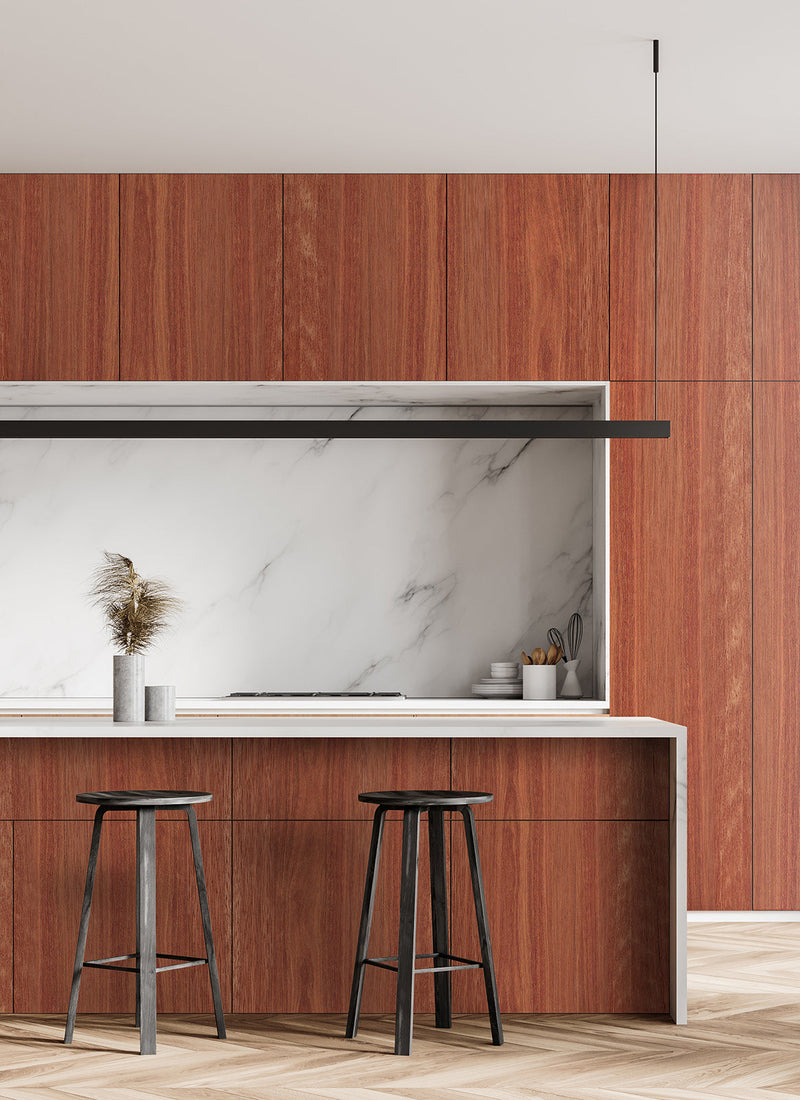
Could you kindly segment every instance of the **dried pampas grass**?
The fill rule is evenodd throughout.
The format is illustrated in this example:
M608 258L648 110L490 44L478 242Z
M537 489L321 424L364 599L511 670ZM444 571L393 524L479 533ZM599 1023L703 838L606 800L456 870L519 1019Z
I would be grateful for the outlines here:
M137 574L132 561L123 554L104 552L104 563L94 573L89 596L94 606L98 607L105 617L115 647L128 655L142 653L169 627L171 618L182 608L182 601L173 595L169 586L161 580L146 580Z

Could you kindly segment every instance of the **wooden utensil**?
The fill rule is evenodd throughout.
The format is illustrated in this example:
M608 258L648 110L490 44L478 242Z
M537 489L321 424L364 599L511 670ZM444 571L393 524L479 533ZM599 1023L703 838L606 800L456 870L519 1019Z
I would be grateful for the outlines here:
M553 665L557 663L560 658L560 647L552 643L546 653L546 663L549 665Z
M523 650L521 654L522 663L525 665L531 665L534 663L531 657L527 655Z
M546 663L546 654L543 648L538 647L531 652L532 663L538 665L542 665Z

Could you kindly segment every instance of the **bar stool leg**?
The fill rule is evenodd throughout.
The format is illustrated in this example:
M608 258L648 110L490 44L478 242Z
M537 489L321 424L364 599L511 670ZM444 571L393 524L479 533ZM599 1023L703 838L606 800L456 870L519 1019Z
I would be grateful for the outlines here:
M404 810L398 960L395 1030L395 1055L410 1055L412 1044L413 1016L413 1000L415 969L415 956L420 809L413 808Z
M433 946L433 953L447 955L449 951L447 904L447 870L443 810L431 808L428 813ZM451 1001L451 976L449 971L434 974L436 1028L450 1028L452 1024ZM434 959L434 965L439 965L441 960Z
M474 816L470 806L465 806L460 809L464 819L467 846L481 953L493 1044L503 1045L503 1037L488 921Z
M65 1033L64 1044L71 1044L73 1038L81 978L84 959L95 876L103 817L106 809L99 806L95 813L82 909L79 926L79 931Z
M374 815L370 849L366 877L350 1000L346 1030L346 1038L353 1038L357 1036L366 962L375 898L378 868L382 841L385 812L384 807L378 806Z
M156 860L155 809L150 807L137 809L137 936L139 1005L140 1051L141 1055L154 1055L156 1051Z
M186 809L189 824L195 871L208 965L218 1038L225 1039L226 1034L217 964L211 926L210 913L196 815L193 806L189 805Z
M138 842L138 828L137 831L136 887L136 960L135 989L135 1014L134 1025L136 1029L141 1029L141 983L140 979L141 953L141 921L140 917L141 877Z

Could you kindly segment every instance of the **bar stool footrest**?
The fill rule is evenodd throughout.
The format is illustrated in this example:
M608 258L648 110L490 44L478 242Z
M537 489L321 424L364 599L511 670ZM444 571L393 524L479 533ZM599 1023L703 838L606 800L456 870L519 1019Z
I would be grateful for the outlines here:
M444 959L461 965L436 966L420 968L414 968L413 973L437 973L471 969L483 969L483 963L453 955L439 952L427 954L418 954L414 956L415 960L426 959ZM364 959L362 965L369 965L396 972L398 971L398 966L389 964L398 960L399 956L387 956Z
M139 973L142 969L138 966L126 966L114 965L125 960L136 959L136 952L102 959L86 961L82 964L83 968L103 969L122 972ZM168 966L158 966L154 969L156 973L201 965L208 965L208 958L181 955L156 953L156 959L180 960L178 962Z

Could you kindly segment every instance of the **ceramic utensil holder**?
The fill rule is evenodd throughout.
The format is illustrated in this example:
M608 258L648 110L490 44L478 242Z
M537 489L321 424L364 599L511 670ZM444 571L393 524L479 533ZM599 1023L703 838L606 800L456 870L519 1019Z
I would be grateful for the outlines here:
M523 665L523 700L556 700L556 665Z
M565 666L567 674L561 689L560 696L563 698L582 698L583 694L581 686L577 674L577 668L579 664L579 659L565 662Z
M147 685L145 689L145 720L151 722L164 722L175 721L175 705L176 691L174 685Z
M115 655L113 659L113 721L126 723L143 722L145 718L145 675L144 656L140 654L132 655Z

